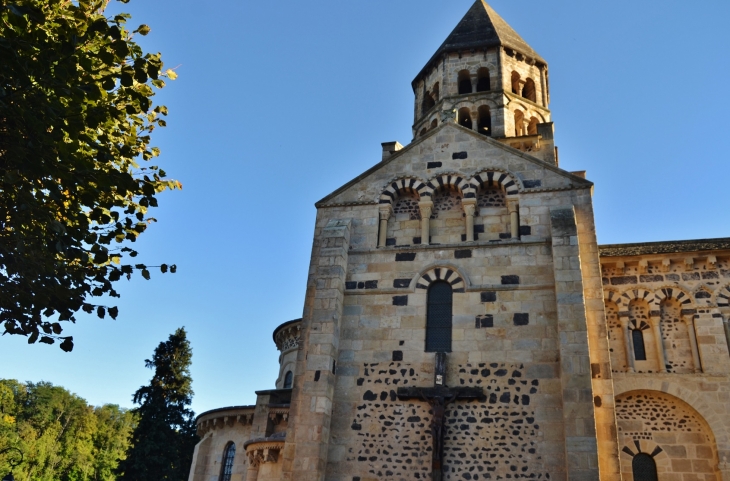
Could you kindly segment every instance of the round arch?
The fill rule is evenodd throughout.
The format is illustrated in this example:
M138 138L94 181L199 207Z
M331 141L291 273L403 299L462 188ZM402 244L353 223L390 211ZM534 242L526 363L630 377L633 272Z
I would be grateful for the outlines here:
M423 181L415 177L407 177L391 181L384 189L379 197L378 203L382 205L392 205L400 193L405 192L416 195L420 199L432 196L433 190Z
M714 473L716 480L719 474L717 469L718 459L716 436L712 429L712 425L694 405L679 397L661 390L638 388L621 392L617 390L615 396L615 407L619 442L621 469L625 481L641 481L633 478L632 461L639 454L651 456L662 473L685 472L688 465L693 472L705 474Z

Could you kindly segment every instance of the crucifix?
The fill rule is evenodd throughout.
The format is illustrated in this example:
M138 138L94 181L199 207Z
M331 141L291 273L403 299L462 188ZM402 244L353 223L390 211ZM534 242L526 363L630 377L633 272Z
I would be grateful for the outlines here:
M430 411L432 415L430 427L433 445L432 456L432 481L442 481L443 471L443 448L445 415L447 406L456 401L481 400L485 399L482 387L464 387L450 388L445 384L446 368L446 353L440 352L435 355L434 387L402 387L398 389L397 394L400 400L418 399L427 402L431 407Z

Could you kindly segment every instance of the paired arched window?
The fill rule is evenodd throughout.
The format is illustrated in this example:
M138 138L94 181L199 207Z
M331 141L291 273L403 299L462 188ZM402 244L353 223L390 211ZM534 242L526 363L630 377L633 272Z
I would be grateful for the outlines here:
M515 95L520 95L521 91L520 84L521 76L515 71L513 71L511 75L511 79L512 93L517 94Z
M458 94L468 94L472 93L472 86L470 74L468 70L461 70L458 75Z
M458 124L471 130L473 126L472 122L470 109L468 107L464 107L458 110Z
M537 102L535 82L531 78L527 78L525 81L524 87L522 88L522 92L521 96L533 102Z
M292 371L288 371L285 375L283 387L283 389L291 389L293 385L293 375Z
M478 80L477 85L477 92L483 92L491 90L489 69L483 67L478 70L477 75Z
M643 361L647 360L643 332L639 329L633 329L631 332L634 351L634 359L638 361Z
M448 282L442 281L432 283L428 290L427 302L426 337L426 352L451 352L452 336L452 316L453 294L452 286Z
M234 442L229 442L226 447L224 451L222 462L221 470L220 481L230 481L231 479L236 448Z
M633 457L632 468L634 481L658 481L657 468L654 459L649 455L645 453L640 453Z
M487 136L491 136L491 114L490 109L486 106L480 106L478 109L478 133Z
M526 135L525 131L524 120L524 114L521 110L517 110L514 112L515 132L515 136L517 137L521 136Z
M534 117L532 117L529 122L528 127L528 135L537 135L538 133L538 126L539 122L538 118Z

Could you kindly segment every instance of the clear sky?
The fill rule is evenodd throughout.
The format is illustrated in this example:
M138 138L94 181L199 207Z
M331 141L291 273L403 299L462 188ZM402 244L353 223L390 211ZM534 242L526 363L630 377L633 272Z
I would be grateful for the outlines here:
M65 327L75 337L76 349L69 355L54 346L28 346L22 338L0 337L0 377L60 384L95 404L114 403L130 407L132 393L152 376L143 365L156 346L179 326L186 326L193 349L194 409L199 412L217 407L255 403L254 391L272 388L278 371L277 352L270 333L278 324L301 316L315 212L315 202L381 160L381 141L411 142L413 98L410 82L470 7L473 0L253 1L134 0L123 6L112 0L114 9L133 13L132 24L149 23L153 32L141 42L146 50L162 52L166 67L177 67L178 77L157 98L170 109L168 128L154 132L162 153L159 163L185 190L162 195L157 220L137 244L144 262L178 264L178 274L120 282L122 296L118 321L79 316L78 324ZM596 185L594 197L599 243L618 243L730 236L727 187L730 171L727 126L730 35L730 3L726 0L678 1L492 0L491 4L549 64L552 109L562 168L585 171Z

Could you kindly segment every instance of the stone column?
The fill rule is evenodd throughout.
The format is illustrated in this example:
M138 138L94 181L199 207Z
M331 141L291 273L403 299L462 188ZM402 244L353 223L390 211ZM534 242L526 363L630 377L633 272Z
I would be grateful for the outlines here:
M391 204L386 206L381 206L379 210L379 226L378 243L378 247L386 247L387 231L387 227L388 221L392 213L392 208Z
M701 366L704 373L709 373L726 375L730 368L730 356L728 352L728 345L723 317L719 310L715 308L703 308L697 310L694 320Z
M419 201L419 205L421 217L421 245L429 245L430 241L430 219L432 212L433 206L433 202L430 200Z
M474 242L474 217L476 206L476 199L472 198L462 199L462 204L464 209L466 221L466 242Z
M472 120L472 129L473 131L478 133L478 123L479 119L478 112L473 111L470 113Z
M298 351L286 441L283 453L281 481L324 481L329 449L335 381L332 366L338 355L351 229L352 219L331 219L323 226L322 213L318 214L302 319L302 345L307 347Z
M592 385L592 372L594 368L590 359L586 299L584 295L583 275L576 219L573 206L550 207L553 262L560 360L559 368L555 374L560 380L561 385L566 465L566 475L560 479L577 480L599 480L599 458L596 429L597 424ZM610 363L605 363L608 370L605 374L610 383ZM598 363L595 368L599 374L606 370Z
M654 334L657 353L657 360L659 364L659 371L663 373L667 372L666 369L666 359L663 341L661 331L661 326L660 317L652 316L650 319L650 323Z
M696 332L694 324L694 314L690 315L684 315L683 319L687 326L693 359L694 367L694 372L697 373L703 372L702 371L697 343Z
M620 317L620 322L622 327L622 331L624 339L624 346L626 354L627 364L627 370L631 373L635 372L634 358L633 351L633 341L629 327L629 317Z
M508 207L510 214L511 235L512 239L519 239L519 204L515 201L508 201Z

